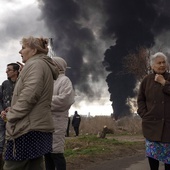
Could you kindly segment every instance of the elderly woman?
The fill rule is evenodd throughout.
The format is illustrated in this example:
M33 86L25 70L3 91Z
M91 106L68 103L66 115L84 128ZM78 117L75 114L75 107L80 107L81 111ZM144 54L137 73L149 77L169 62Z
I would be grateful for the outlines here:
M151 74L146 76L141 83L137 100L138 104L138 113L142 119L142 126L143 134L146 139L146 155L148 158L151 170L159 170L159 160L165 164L165 170L170 170L170 132L169 134L170 126L170 73L167 72L168 67L168 63L167 58L163 53L159 52L151 56L150 64L153 71Z
M43 170L43 155L52 151L52 133L54 129L53 122L51 114L51 103L53 91L53 81L57 78L58 74L56 67L53 62L51 58L47 56L48 49L47 46L47 40L42 38L28 37L21 40L22 48L19 52L22 58L22 62L25 64L22 70L19 75L14 91L10 110L6 114L7 119L6 128L6 148L4 156L5 161L4 170Z

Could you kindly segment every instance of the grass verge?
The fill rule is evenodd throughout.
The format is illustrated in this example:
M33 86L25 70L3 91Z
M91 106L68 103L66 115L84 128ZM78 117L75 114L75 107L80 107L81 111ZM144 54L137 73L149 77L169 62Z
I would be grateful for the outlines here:
M98 162L110 159L115 159L119 157L134 155L142 150L144 150L144 141L140 140L141 141L135 140L137 141L134 140L135 136L128 136L126 135L126 139L125 137L124 140L118 140L121 139L121 135L119 135L119 139L118 139L113 135L107 136L109 137L105 139L97 138L96 136L90 135L92 136L84 136L68 138L66 139L66 143L65 156L67 163L67 170L79 169L80 170L86 165L92 163ZM127 140L127 136L129 138L129 139L133 137L133 138L132 142L131 140ZM122 139L123 139L124 135L122 135Z

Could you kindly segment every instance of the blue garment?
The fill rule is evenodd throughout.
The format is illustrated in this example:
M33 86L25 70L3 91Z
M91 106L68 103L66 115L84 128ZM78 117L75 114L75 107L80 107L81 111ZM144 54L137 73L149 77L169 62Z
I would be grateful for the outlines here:
M146 144L145 142L146 148L146 156L149 157L150 157L157 160L167 164L170 164L170 143L153 142L152 142L146 139Z
M13 161L13 160L17 161L21 160L32 159L37 158L46 154L52 151L52 133L40 132L36 131L32 131L25 134L23 135L14 140L7 141L4 157L5 160L9 160Z

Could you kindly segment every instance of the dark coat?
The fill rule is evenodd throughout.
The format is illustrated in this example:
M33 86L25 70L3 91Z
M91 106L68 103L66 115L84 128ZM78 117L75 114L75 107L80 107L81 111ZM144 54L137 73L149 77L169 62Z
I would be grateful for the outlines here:
M166 81L167 79L165 86L163 86L159 83L154 81L155 74L154 73L145 77L142 82L140 86L137 102L138 104L138 113L142 119L142 126L143 134L145 138L151 141L168 142L170 142L170 90L170 74L168 73L164 73L163 75L165 79Z
M1 95L0 98L1 98L0 103L0 112L6 109L6 108L11 106L11 102L14 88L15 84L16 83L10 80L5 80L2 84L0 90Z
M81 116L78 114L74 114L72 121L72 126L75 127L79 127L81 120Z

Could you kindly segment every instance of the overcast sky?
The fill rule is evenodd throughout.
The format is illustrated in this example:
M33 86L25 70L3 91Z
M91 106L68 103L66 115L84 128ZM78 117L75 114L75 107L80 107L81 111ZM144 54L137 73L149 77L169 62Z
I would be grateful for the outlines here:
M31 35L40 37L41 36L49 38L53 37L55 35L52 35L45 24L44 18L48 18L47 23L53 23L53 18L50 16L46 17L46 12L43 19L37 0L0 0L0 4L1 8L0 13L0 40L1 38L0 57L1 60L0 65L0 84L7 78L5 73L7 64L12 62L21 61L21 57L19 51L21 48L20 41L22 37L26 37ZM80 110L81 114L88 114L88 112L99 114L103 113L110 115L112 112L111 102L109 101L110 95L108 91L108 87L105 81L106 76L101 76L95 72L97 70L92 70L94 74L93 73L92 78L97 77L99 80L95 82L94 81L88 82L92 87L94 94L100 94L102 98L96 98L96 101L93 101L91 105L84 102L78 102L83 95L80 90L80 96L78 93L78 98L75 104L79 104L80 108L72 107L71 111L72 113L76 109L84 108ZM92 32L95 40L96 38L97 31L96 26L97 24L99 29L104 25L101 21L98 16L105 15L100 11L94 11L95 7L97 10L101 8L96 8L96 4L99 0L94 1L92 0L87 0L85 1L77 1L79 5L79 3L83 2L83 6L84 7L80 6L81 11L84 15L87 13L83 13L82 8L86 11L89 9L88 13L90 14L88 17L83 17L87 19L85 20L81 20L86 26L85 33L91 33L92 36ZM166 25L163 19L160 19L157 26L150 29L151 31L154 28L161 27L155 30L156 35L155 40L156 43L154 47L156 52L161 49L162 51L169 52L169 38L170 36L169 29L170 27L168 21ZM102 41L94 41L94 45L92 42L90 47L98 47L99 53L95 53L101 56L100 61L104 58L103 52L111 45L114 45L109 42L114 40L110 39L107 44L106 39L102 39ZM60 27L54 23L49 29L54 32L56 31L63 41L60 42L61 47L66 47L66 42L62 35L66 36L65 31L62 26ZM88 52L83 54L89 56L82 59L87 59L88 66L87 73L94 68L100 68L95 66L96 59L92 53L88 54L89 50ZM65 1L54 1L53 3L48 3L51 1L45 1L48 5L52 6L54 2L59 2L56 6L61 5ZM165 10L159 9L164 12L163 15L170 17L169 11L165 8ZM80 44L81 41L84 48L84 37L82 36L82 32L80 32ZM71 39L70 35L66 38L69 40L67 45L70 45ZM86 8L84 5L92 5L93 8ZM50 10L47 5L43 10L48 13L47 9ZM65 23L65 24L70 23L70 15ZM87 83L86 81L82 81L82 88ZM114 9L119 13L120 12L120 17L121 19L122 11L118 10ZM65 15L61 15L61 13L57 13L60 15L57 17L65 17ZM87 97L85 101L89 101L86 93L83 94ZM79 77L83 77L81 73L81 75L75 76L75 78ZM77 64L77 60L74 60L73 63ZM82 67L86 65L84 60ZM104 2L108 2L112 3L112 1L102 1ZM78 23L74 23L76 27L77 28ZM54 12L53 17L55 18L56 14ZM116 21L118 17L113 17ZM117 22L115 22L115 26L118 26ZM114 2L119 4L118 0ZM145 17L142 23L145 23ZM119 27L115 30L121 30ZM63 50L63 48L59 48L58 50ZM96 52L96 49L90 48ZM80 71L75 70L78 74ZM168 8L168 4L164 6ZM111 37L109 33L107 37ZM123 88L127 91L127 87ZM75 2L70 0L69 2ZM69 4L67 8L70 8ZM133 10L127 10L128 12ZM51 14L51 10L50 12L47 14ZM127 42L130 40L127 38ZM89 74L85 75L89 77ZM99 105L99 99L101 103ZM64 19L61 23L66 20ZM59 31L56 29L58 27ZM114 68L118 67L116 65ZM63 31L63 34L60 33ZM123 0L120 2L124 2ZM131 4L129 7L131 8ZM77 13L72 17L74 17ZM87 20L88 22L84 22ZM128 28L122 27L126 29ZM113 89L117 89L117 87ZM73 12L74 15L74 9Z
M19 51L21 48L20 41L23 37L32 35L35 36L52 37L52 36L45 25L45 24L41 16L41 12L38 6L38 4L37 0L31 0L27 1L23 0L1 0L0 2L0 6L2 7L0 11L0 37L1 41L0 56L1 61L0 62L0 85L7 78L5 73L6 69L6 65L9 63L19 61L21 62L21 57L19 53ZM96 115L99 114L105 113L109 116L111 112L112 114L112 108L109 99L109 94L106 89L106 92L108 96L108 97L104 98L103 101L103 105L100 104L100 106L96 103L93 104L95 105L89 105L89 109L84 109L87 108L86 103L79 103L79 107L74 107L74 104L71 109L70 114L73 114L75 109L79 111L80 111L81 114L88 115L89 112L95 110ZM106 112L107 109L107 113Z
M3 7L0 11L0 37L1 41L0 56L1 61L0 64L0 83L2 83L6 78L6 72L5 74L6 66L7 64L12 62L21 61L21 57L19 53L18 53L21 48L20 41L21 40L23 36L28 36L32 35L39 36L48 36L48 34L44 23L42 19L41 18L41 12L38 7L38 3L34 0L25 1L21 0L11 0L7 1L5 0L1 0L0 2L0 6Z

